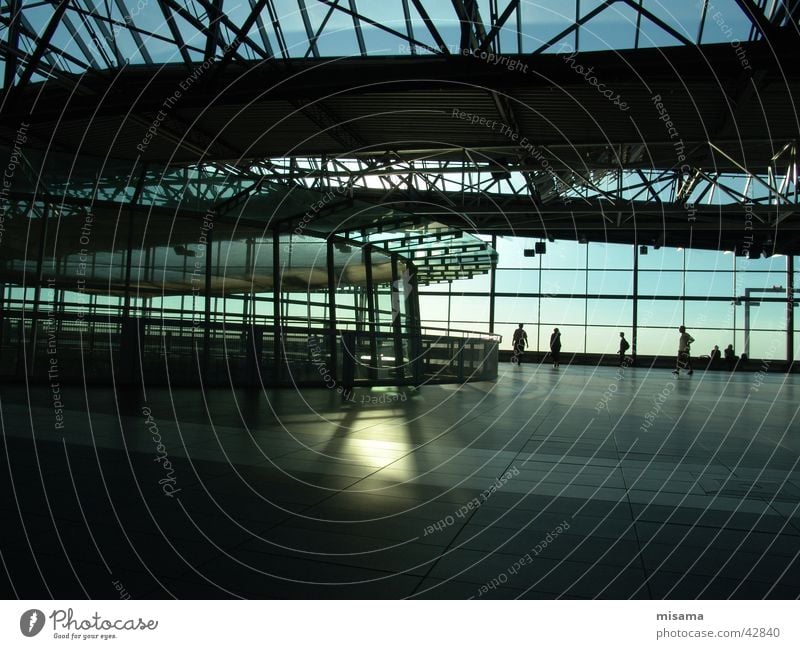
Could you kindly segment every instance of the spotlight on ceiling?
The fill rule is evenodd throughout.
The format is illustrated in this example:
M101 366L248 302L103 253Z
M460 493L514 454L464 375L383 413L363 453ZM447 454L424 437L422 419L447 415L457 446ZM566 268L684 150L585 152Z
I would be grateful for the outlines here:
M647 255L648 253L648 247L645 245L641 245L639 249L640 256L641 255Z
M538 254L545 254L546 252L546 243L544 242L536 242L535 245L535 252Z
M535 257L535 250L533 249L524 249L523 252L524 257Z

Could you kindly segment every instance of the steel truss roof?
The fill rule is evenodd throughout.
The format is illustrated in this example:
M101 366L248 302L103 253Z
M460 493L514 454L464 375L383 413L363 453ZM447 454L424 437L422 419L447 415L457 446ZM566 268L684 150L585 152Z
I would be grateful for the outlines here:
M0 12L4 82L0 136L13 149L23 123L28 147L95 162L97 187L123 201L133 192L125 183L147 169L217 169L236 187L216 208L236 212L274 185L328 193L346 185L353 200L378 206L398 220L422 216L477 232L725 249L739 248L746 225L768 252L798 252L797 224L798 56L797 22L800 2L731 1L706 4L689 20L675 4L615 0L575 3L573 13L552 3L454 1L377 3L299 0L295 3L250 0L249 8L230 9L220 0L159 0L157 19L125 1L66 0L50 3L7 0ZM377 237L387 224L382 219L354 224L342 206L317 215L318 226L348 236ZM282 214L281 227L291 227L302 212ZM600 82L617 96L616 104L597 89ZM109 159L129 168L109 172Z

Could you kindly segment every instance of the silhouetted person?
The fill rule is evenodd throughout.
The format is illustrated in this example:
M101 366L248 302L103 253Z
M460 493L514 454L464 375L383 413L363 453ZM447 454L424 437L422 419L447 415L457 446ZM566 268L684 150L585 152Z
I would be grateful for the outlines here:
M676 367L672 372L678 376L680 368L688 369L688 374L692 376L693 372L691 361L691 354L690 345L696 340L686 332L685 326L681 325L679 328L680 335L678 349Z
M729 371L734 371L736 364L737 357L732 344L729 344L724 351L724 357Z
M511 361L521 366L524 350L528 343L527 333L523 330L523 323L520 323L518 329L514 332L512 340L512 346L513 352Z
M550 339L550 347L553 364L554 369L558 368L560 364L561 336L558 328L555 327Z
M630 346L628 342L625 338L624 332L619 333L620 337L619 350L619 360L620 366L624 366L625 359L625 355Z
M712 349L708 356L708 367L718 367L720 359L722 359L722 353L719 349L719 345L714 345L714 349Z

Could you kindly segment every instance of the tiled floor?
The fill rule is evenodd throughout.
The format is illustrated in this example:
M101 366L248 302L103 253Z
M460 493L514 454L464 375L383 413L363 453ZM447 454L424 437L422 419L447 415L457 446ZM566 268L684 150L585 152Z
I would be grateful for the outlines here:
M666 370L531 366L502 365L497 383L358 390L352 403L325 389L258 392L149 389L145 394L76 387L62 389L65 427L58 429L50 387L0 386L3 439L0 448L0 505L2 516L0 590L5 597L116 598L120 587L133 598L696 598L797 598L800 594L800 376L704 373L675 378Z

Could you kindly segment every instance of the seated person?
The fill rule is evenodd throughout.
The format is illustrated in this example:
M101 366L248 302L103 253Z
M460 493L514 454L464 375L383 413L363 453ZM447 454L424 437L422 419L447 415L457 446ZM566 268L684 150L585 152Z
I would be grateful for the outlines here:
M734 371L737 359L737 358L732 344L729 344L724 351L724 357L729 371Z

